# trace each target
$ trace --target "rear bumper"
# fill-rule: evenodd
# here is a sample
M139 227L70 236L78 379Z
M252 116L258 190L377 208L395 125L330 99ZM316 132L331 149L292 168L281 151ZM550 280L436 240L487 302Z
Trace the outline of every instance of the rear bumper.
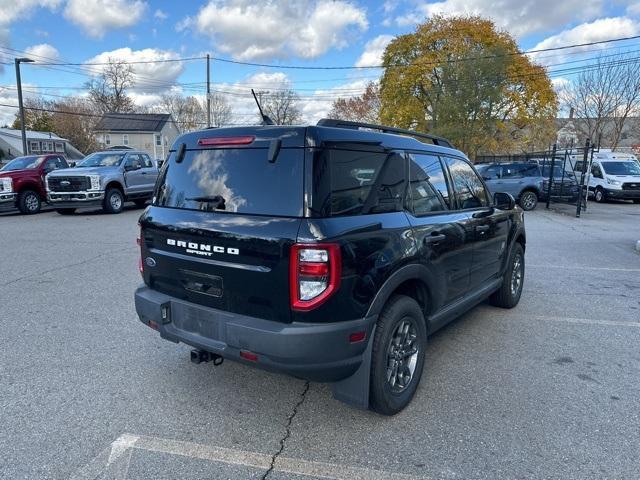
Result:
M0 193L0 211L5 211L14 209L16 205L16 193Z
M605 194L608 198L619 199L640 199L640 190L621 190L605 189Z
M175 342L179 342L220 355L225 358L265 369L284 373L314 381L333 382L352 376L361 364L377 318L374 316L350 321L320 324L295 322L283 323L241 315L206 307L172 297L143 286L135 291L135 304L137 313L142 323L149 325L150 321L155 322L162 338ZM356 343L349 343L349 334L359 331L366 331L366 340ZM258 354L258 362L249 362L240 356L240 350ZM162 307L169 310L169 317L163 324Z
M104 199L104 191L97 192L48 192L47 197L48 202L55 208L76 208L97 207L101 207Z

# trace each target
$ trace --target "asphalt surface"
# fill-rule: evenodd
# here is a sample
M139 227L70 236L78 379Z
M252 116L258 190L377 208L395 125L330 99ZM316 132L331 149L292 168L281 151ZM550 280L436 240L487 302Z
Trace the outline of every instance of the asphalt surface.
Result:
M282 479L336 478L531 479L638 479L640 472L640 255L633 249L640 238L640 204L594 204L582 218L542 209L525 214L528 234L525 286L520 306L508 311L481 305L430 338L425 373L413 403L399 415L389 418L352 408L332 399L328 387L225 362L221 367L190 364L188 347L167 342L137 320L131 295L139 282L136 241L138 209L130 209L119 215L82 212L70 217L48 212L33 216L0 214L0 479L210 479L259 478Z

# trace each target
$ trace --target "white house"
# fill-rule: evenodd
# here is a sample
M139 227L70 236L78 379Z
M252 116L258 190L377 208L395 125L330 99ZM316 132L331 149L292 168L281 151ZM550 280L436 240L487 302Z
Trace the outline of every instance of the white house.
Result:
M0 128L0 160L8 160L17 157L30 154L61 153L68 159L74 160L81 159L85 156L78 150L66 139L62 138L55 134L50 132L39 132L26 130L27 148L28 152L23 152L21 130L5 128Z
M97 141L105 148L120 146L128 147L147 152L152 158L164 160L168 154L170 147L180 132L175 122L170 114L111 113L103 115L94 129Z

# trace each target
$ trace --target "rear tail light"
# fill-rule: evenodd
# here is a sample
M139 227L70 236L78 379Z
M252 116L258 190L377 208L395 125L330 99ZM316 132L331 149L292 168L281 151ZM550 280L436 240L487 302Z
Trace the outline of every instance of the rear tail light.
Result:
M290 286L291 308L295 310L306 311L313 309L323 303L338 289L341 275L341 258L339 244L295 244L291 247L290 270Z

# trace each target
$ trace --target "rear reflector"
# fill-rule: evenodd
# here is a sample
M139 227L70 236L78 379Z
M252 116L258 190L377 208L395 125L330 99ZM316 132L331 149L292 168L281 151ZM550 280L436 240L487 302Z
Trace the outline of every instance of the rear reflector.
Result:
M159 325L155 322L151 320L148 321L148 326L153 329L158 331L159 329Z
M358 332L355 332L350 334L349 338L349 342L352 343L357 343L363 341L366 337L366 332L362 331Z
M244 358L246 360L253 362L257 362L258 360L258 355L254 353L247 351L241 350L240 353L240 357Z
M253 136L239 136L237 137L224 137L202 138L198 140L198 145L203 146L216 146L239 145L245 145L250 144L254 141L255 137Z

